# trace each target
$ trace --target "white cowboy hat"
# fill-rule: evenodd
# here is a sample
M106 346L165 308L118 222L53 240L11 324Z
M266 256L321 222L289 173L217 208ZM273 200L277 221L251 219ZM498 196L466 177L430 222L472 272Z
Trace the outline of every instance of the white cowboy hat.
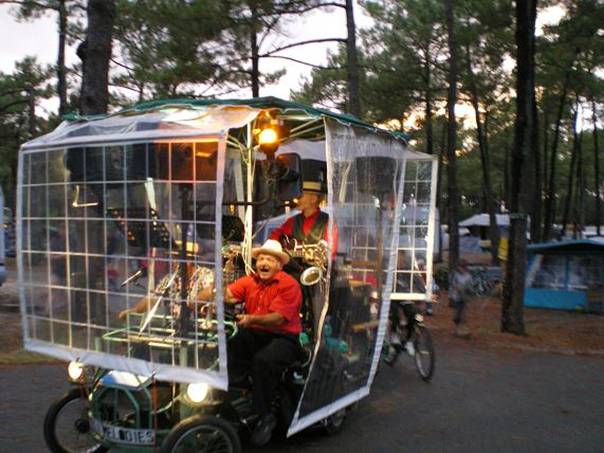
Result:
M252 257L256 259L258 255L262 253L269 254L278 258L281 262L284 265L288 263L290 258L288 254L283 251L281 244L278 240L269 239L260 247L252 249Z

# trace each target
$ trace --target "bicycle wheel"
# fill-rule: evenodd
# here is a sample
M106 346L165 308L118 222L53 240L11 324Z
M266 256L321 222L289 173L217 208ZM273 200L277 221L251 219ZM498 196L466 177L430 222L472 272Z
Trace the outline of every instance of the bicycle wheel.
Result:
M61 453L91 452L100 453L108 450L91 436L88 412L88 399L79 388L74 388L51 405L46 415L44 423L44 438L49 449L54 452Z
M426 382L430 381L434 373L435 361L435 356L431 334L427 328L423 326L418 326L415 333L414 340L415 353L414 358L417 370L421 378Z

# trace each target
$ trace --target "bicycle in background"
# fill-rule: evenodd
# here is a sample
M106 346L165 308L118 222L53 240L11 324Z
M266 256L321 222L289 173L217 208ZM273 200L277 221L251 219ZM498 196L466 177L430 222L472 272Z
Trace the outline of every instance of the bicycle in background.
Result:
M418 373L424 382L429 382L434 374L435 364L435 355L431 333L425 325L423 315L418 312L413 301L392 301L390 313L390 328L383 347L383 360L388 366L393 366L401 352L406 352L413 358Z

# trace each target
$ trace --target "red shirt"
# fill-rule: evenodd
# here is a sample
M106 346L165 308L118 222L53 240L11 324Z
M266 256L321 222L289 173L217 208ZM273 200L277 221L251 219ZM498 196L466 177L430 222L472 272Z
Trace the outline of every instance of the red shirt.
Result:
M279 240L283 234L292 238L294 231L294 225L296 216L292 216L285 221L282 225L271 232L270 239ZM302 230L304 235L308 235L311 230L321 211L318 208L314 213L309 216L304 218L302 225ZM334 257L337 249L338 239L338 230L334 222L332 230L333 243L334 245L332 253L332 258ZM324 241L328 241L328 228L325 228L323 236ZM302 212L300 215L305 216Z
M255 274L241 278L227 286L234 298L245 302L245 313L253 315L263 315L276 312L284 316L285 320L283 324L271 327L261 326L254 326L255 329L287 334L299 334L301 330L300 312L302 301L302 294L300 286L295 279L283 271L279 271L270 282L264 282Z

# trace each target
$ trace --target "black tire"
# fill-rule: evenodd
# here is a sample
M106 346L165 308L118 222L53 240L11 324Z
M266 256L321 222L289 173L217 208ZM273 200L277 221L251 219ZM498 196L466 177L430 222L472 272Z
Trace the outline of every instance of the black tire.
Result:
M51 451L57 453L69 453L89 451L97 453L106 452L107 448L103 446L90 435L90 426L88 414L89 401L84 392L79 388L73 388L66 394L52 403L46 414L44 422L44 436L46 444Z
M346 407L336 412L325 419L324 430L327 435L334 435L340 432L344 423L346 416Z
M240 440L236 431L229 423L222 419L211 415L204 414L202 415L195 415L187 418L178 423L170 432L162 444L160 449L160 453L191 453L195 452L214 453L238 453L242 452Z
M416 368L420 376L424 381L429 382L433 376L435 365L435 356L432 338L428 329L423 326L417 326L414 341L415 354L414 357Z

